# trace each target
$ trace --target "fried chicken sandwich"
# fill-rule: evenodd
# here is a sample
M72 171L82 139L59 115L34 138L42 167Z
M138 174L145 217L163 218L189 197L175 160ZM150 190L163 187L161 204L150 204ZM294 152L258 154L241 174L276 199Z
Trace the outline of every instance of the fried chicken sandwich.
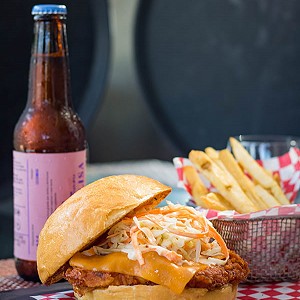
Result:
M40 234L37 255L38 270L41 281L47 285L54 283L64 278L72 284L75 295L78 299L155 299L163 300L182 299L223 300L235 299L238 284L246 278L249 272L247 263L233 251L228 250L222 238L207 219L194 208L171 203L161 207L156 207L171 191L170 187L148 177L133 175L119 175L106 177L89 184L71 196L50 216Z

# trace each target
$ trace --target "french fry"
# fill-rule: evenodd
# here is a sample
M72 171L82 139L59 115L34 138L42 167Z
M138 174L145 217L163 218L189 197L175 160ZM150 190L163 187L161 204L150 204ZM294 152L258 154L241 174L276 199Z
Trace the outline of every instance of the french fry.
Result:
M257 193L263 200L267 204L269 208L281 205L278 201L278 200L273 197L268 191L261 186L259 185L255 185L255 190Z
M212 192L205 195L201 196L201 200L204 202L207 207L208 208L221 211L228 210L234 210L234 208L221 194L217 193L212 193Z
M200 198L208 193L208 191L204 184L199 177L199 176L196 170L193 166L184 166L183 171L184 176L191 188L191 192L196 204L204 208L210 208L208 207L207 207L205 202Z
M247 213L257 211L257 208L246 195L242 190L234 178L228 173L227 173L221 168L202 151L192 150L189 154L189 159L199 170L214 186L224 198L228 200L235 210L241 213Z
M276 182L276 184L275 184L271 187L271 191L274 197L278 200L280 204L284 205L286 204L290 204L289 201L284 194L281 188L274 179L274 182Z
M219 157L221 161L226 168L230 173L236 180L242 189L248 197L253 203L254 205L260 209L264 209L269 208L268 204L259 196L255 190L255 186L254 184L247 175L245 175L243 171L229 150L225 149L219 152Z
M230 139L230 143L232 148L232 150L236 159L251 176L264 187L266 188L270 188L271 187L273 183L273 179L269 175L252 157L242 145L235 139L231 137Z
M213 148L211 147L207 147L206 149L205 147L205 152L210 158L211 159L216 163L218 164L218 166L224 170L226 170L226 169L222 162L220 161L219 156L219 152Z
M274 178L263 168L257 163L242 145L235 139L231 137L230 142L232 150L236 159L250 175L254 180L267 190L270 190L274 197L278 200L280 204L289 204L289 202L278 184Z
M254 189L254 185L251 181L243 172L243 171L230 152L226 149L218 151L211 147L205 148L205 153L229 176L233 176L242 189L246 195L252 202L256 206L257 210L264 209L268 208L267 204L265 204L263 200L258 196Z
M273 176L274 180L276 181L279 186L280 186L280 177L278 173L275 173Z
M184 176L191 188L192 195L197 205L206 208L220 210L230 210L234 209L232 205L221 195L218 193L209 193L206 187L200 178L196 170L193 166L183 166L183 172Z
M212 147L209 147L205 148L205 153L213 160L214 160L219 158L219 154L217 150L216 150Z
M191 187L193 197L197 204L205 208L209 208L217 210L227 210L234 209L238 212L243 213L247 213L280 205L289 203L281 188L278 174L273 175L272 172L266 170L257 163L240 143L233 138L230 138L231 147L235 157L226 149L218 151L211 147L205 148L205 152L201 151L193 150L189 153L189 159L202 175L204 175L218 191L213 193L208 191L195 169L191 166L184 167L184 174L187 181ZM251 180L246 174L250 174Z

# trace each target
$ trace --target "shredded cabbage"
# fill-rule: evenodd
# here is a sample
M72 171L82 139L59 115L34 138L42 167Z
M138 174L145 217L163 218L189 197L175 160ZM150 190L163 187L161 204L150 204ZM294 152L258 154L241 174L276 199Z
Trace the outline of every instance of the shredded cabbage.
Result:
M143 253L154 251L163 256L173 263L180 265L191 262L204 264L208 265L213 264L223 265L227 262L229 255L228 250L223 240L213 227L212 223L208 220L199 212L194 209L194 208L168 202L167 206L140 213L131 218L125 218L111 228L108 232L106 239L100 244L93 247L95 254L100 255L104 255L116 252L122 252L127 253L129 259L136 260L142 265L144 264Z

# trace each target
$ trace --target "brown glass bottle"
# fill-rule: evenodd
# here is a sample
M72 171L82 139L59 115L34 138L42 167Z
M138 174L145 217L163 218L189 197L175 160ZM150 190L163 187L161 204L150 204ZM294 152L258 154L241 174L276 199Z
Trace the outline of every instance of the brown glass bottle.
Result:
M73 108L70 89L70 79L67 38L66 33L66 7L62 5L35 5L32 11L34 18L34 38L31 57L29 78L28 97L26 106L15 128L14 135L14 241L16 268L19 275L27 280L38 281L36 261L36 254L30 259L24 259L20 246L25 249L37 246L39 229L33 222L45 223L46 219L59 204L67 198L59 199L61 192L71 182L62 182L65 178L61 179L59 183L55 183L56 178L69 169L76 170L70 175L73 181L72 186L61 193L68 196L85 184L86 140L84 127ZM42 186L45 190L45 196L39 195L39 205L33 197ZM70 155L78 156L80 152L80 164L73 158L69 159ZM47 212L42 213L42 207L46 207ZM33 220L29 219L34 215L39 215ZM69 165L64 165L65 161L69 161ZM59 184L56 192L55 185ZM34 250L30 249L31 256ZM40 165L35 165L37 160Z

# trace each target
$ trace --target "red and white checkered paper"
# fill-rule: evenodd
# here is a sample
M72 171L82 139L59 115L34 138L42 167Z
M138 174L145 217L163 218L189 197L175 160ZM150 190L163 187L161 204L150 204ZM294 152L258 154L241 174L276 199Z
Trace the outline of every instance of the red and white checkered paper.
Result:
M241 284L238 289L237 300L248 300L263 299L267 300L276 299L300 299L300 282L280 282L276 283L248 284ZM31 298L39 300L55 300L76 299L72 290L68 291L58 292L56 293L39 295L35 296L31 296Z
M66 291L56 292L54 293L44 294L32 296L29 297L38 300L51 300L55 299L56 300L71 299L76 300L76 298L74 295L74 294L73 290L70 290Z
M247 219L268 216L277 216L300 215L300 204L293 204L293 203L297 196L300 186L300 150L296 148L291 148L289 152L281 156L257 162L266 169L270 171L274 174L278 174L280 179L283 191L292 204L288 205L284 205L251 213L243 214L239 214L234 211L217 211L209 209L198 208L208 219L222 218ZM191 188L184 177L183 171L183 167L187 165L193 165L188 158L176 157L172 160L177 171L178 177L178 186L183 188L191 195L191 200L188 204L196 206L194 200L192 199ZM199 175L209 190L214 191L214 187L200 174Z

